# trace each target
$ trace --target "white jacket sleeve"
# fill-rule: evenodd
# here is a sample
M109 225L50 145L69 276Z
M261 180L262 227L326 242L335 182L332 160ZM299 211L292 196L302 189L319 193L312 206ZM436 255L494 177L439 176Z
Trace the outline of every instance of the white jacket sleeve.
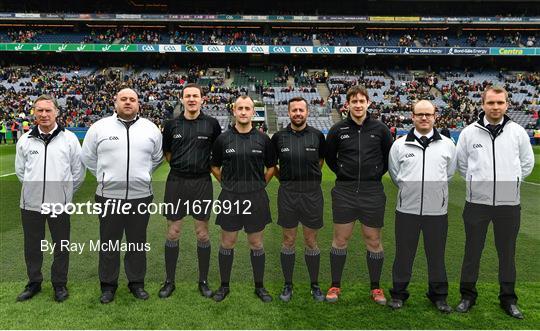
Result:
M91 126L87 132L83 141L81 157L83 163L94 176L96 176L97 164L98 159L97 152L97 132L95 126Z
M15 168L15 172L20 182L24 181L25 168L26 162L26 154L24 150L24 145L26 142L26 137L22 137L22 138L18 140L16 147Z
M72 143L70 161L71 165L71 169L73 180L73 188L74 192L79 189L83 182L86 174L86 170L84 165L81 159L82 150L79 142L77 138L73 136Z
M464 132L463 130L458 139L457 147L456 148L457 168L459 172L464 179L466 179L467 170L468 166L468 154L466 137L465 130Z
M154 146L154 149L152 153L152 172L154 172L159 166L163 160L162 139L162 135L158 128L156 126L155 129L156 142Z
M521 130L520 138L519 143L519 155L521 167L522 180L531 174L535 163L535 159L534 154L530 140L529 136L525 130Z
M451 153L451 157L447 165L447 180L450 181L454 174L456 170L457 162L457 157L456 148L453 142L449 141L448 146L449 149Z
M398 185L398 176L400 168L399 159L399 144L395 143L391 146L391 148L389 154L388 168L388 172L392 180L397 187Z

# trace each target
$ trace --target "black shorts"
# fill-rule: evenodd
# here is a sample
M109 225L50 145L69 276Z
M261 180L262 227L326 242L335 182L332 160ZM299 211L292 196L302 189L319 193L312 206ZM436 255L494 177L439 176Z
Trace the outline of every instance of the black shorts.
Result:
M334 223L341 224L345 224L350 223L356 220L369 227L376 228L382 228L384 225L384 221L386 198L382 184L369 187L361 187L358 191L353 187L336 185L331 191L332 201L332 210Z
M323 225L323 213L324 201L322 191L320 187L316 190L305 192L295 192L287 189L280 186L278 192L278 224L285 228L293 228L297 227L299 222L306 227L313 229L320 229Z
M169 220L176 221L182 219L189 214L196 220L207 221L210 219L213 195L212 181L209 175L204 177L194 178L186 178L178 176L170 172L166 180L164 202L170 205L171 203L173 208L168 207L164 208L163 215ZM205 208L208 203L210 208ZM196 208L197 204L202 208Z
M247 193L236 193L222 190L217 201L221 207L221 209L216 218L216 224L220 226L224 231L233 232L243 229L247 233L255 233L263 230L267 224L272 222L269 204L269 199L266 190L264 189L259 191Z

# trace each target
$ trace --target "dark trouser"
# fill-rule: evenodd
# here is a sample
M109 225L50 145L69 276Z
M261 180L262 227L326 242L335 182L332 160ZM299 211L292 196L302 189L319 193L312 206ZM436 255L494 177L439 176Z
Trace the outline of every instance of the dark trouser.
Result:
M41 283L44 279L41 271L43 260L43 253L41 245L41 241L45 239L45 223L48 222L48 226L51 234L52 241L55 245L53 256L53 262L51 268L51 279L53 286L65 286L67 282L68 269L69 265L69 250L61 248L61 244L63 240L65 244L70 238L70 216L66 214L60 214L55 218L51 218L38 212L21 209L22 222L24 235L24 252L28 278L30 283Z
M16 144L18 140L17 136L18 132L19 131L11 131L12 135L12 138L13 144Z
M407 287L411 278L413 265L417 249L420 232L423 232L424 248L427 260L429 289L427 295L431 301L445 300L448 294L448 284L445 263L445 248L447 236L448 224L448 215L432 216L422 216L402 213L396 210L395 228L396 250L396 254L393 266L393 287L390 291L392 298L400 299L404 301L410 296Z
M2 141L6 144L7 144L6 137L6 133L0 132L0 143L1 145Z
M105 216L99 215L100 225L100 245L107 244L107 249L100 249L99 258L99 274L102 291L107 290L111 290L115 291L118 286L118 281L120 265L120 244L112 249L111 245L116 245L116 243L121 243L124 232L125 232L128 249L125 253L124 260L124 265L129 288L144 287L144 281L146 270L146 252L145 247L148 221L150 216L148 212L140 214L137 207L139 203L149 204L153 200L153 196L139 199L119 200L109 199L122 204L130 203L131 207L125 215L121 214L112 214L110 209ZM101 203L103 208L107 199L96 195L96 202Z
M520 205L512 206L493 206L477 204L466 202L463 214L466 238L465 253L462 268L460 291L463 298L475 301L478 295L476 285L478 278L481 255L483 250L487 231L490 221L493 221L493 225L496 249L498 254L499 264L499 278L500 288L499 299L501 303L506 304L517 303L517 297L514 289L516 277L515 258L515 253L516 241L520 225L520 217L521 209Z

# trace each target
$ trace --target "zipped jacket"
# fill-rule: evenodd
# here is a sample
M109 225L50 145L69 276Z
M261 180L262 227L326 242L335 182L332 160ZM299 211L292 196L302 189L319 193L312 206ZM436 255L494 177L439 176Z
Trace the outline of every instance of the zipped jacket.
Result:
M162 144L162 134L153 122L139 117L130 122L124 122L115 114L95 122L88 131L85 137L82 148L82 159L85 165L96 178L98 183L96 195L106 198L123 199L136 199L148 197L153 195L151 180L152 173L159 166L163 159Z
M75 134L58 125L46 141L41 136L37 126L21 136L16 145L15 170L17 176L22 185L20 204L20 208L27 210L41 212L43 203L57 203L66 204L71 202L74 193L81 185L85 177L85 168L81 160L81 146Z
M481 113L478 121L467 126L460 134L457 145L457 165L460 173L466 181L466 202L495 206L504 205L520 205L520 186L522 181L531 173L534 166L534 155L528 134L523 127L512 121L506 114L500 128L493 134L484 125L484 113Z
M398 193L396 209L403 213L418 215L447 215L448 201L448 182L454 174L456 167L456 147L450 139L438 133L436 129L426 148L415 135L414 128L407 135L396 140L391 148L389 158L389 173L393 181L398 187Z

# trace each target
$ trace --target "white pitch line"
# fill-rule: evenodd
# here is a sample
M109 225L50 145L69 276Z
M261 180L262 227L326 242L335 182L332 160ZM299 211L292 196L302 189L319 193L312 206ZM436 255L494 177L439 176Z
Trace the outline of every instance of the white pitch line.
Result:
M0 175L0 177L5 177L14 175L17 173L10 173L6 174Z
M540 184L538 183L530 182L526 181L522 181L525 183L537 186L540 186Z

